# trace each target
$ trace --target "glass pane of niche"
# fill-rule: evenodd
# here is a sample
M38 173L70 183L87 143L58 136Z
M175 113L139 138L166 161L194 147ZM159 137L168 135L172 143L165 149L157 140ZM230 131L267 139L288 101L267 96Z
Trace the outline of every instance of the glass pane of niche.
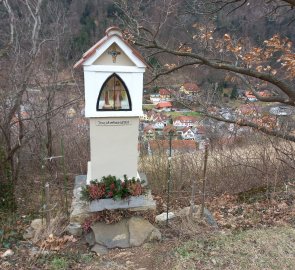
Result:
M98 98L99 99L98 106L97 110L131 110L131 106L130 97L127 89L125 85L118 76L114 75L112 75L104 84Z

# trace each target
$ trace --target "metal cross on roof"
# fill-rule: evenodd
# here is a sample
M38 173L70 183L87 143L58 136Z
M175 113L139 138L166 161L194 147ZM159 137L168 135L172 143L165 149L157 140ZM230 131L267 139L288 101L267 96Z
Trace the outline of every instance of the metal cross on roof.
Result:
M114 45L110 48L112 49L108 51L108 54L112 56L112 59L113 63L116 63L116 60L117 56L121 54L121 52L116 50L116 46Z

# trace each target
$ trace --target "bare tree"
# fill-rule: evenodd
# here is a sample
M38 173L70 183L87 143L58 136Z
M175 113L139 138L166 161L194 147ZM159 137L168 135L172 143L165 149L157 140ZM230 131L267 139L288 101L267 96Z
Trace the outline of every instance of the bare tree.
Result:
M28 155L28 149L34 149L34 155L39 157L44 145L46 150L45 155L53 156L54 152L53 142L55 134L53 126L54 118L66 107L71 105L78 101L80 96L75 98L69 97L62 98L57 93L69 82L62 82L63 78L61 71L67 68L59 55L65 44L64 35L67 23L63 3L59 1L27 0L21 2L14 0L0 0L0 7L3 12L0 15L0 89L0 165L0 185L8 181L14 187L18 179L22 160L33 158Z
M226 1L215 1L215 5L209 5L208 1L191 1L163 0L156 3L150 1L146 4L140 2L137 6L126 1L120 1L118 4L124 14L122 19L127 29L126 38L144 50L148 58L166 55L170 56L170 62L162 64L162 68L155 69L150 84L162 76L166 76L188 67L192 68L197 72L202 68L207 67L213 70L220 70L229 76L238 80L240 85L244 84L246 88L250 89L257 99L263 102L279 103L290 106L295 106L295 55L291 40L281 34L275 34L259 45L254 43L251 37L242 37L228 33L220 34L216 29L217 24L215 16L216 12L222 12L228 6L232 9L238 7L240 11L254 1ZM266 124L253 121L247 118L226 119L219 115L210 113L204 106L202 113L217 120L244 126L248 126L270 135L276 136L291 141L295 141L295 136L277 127L270 127ZM272 3L274 7L280 8L290 14L288 18L292 20L294 12L294 1L266 1ZM268 96L262 96L259 91L262 86L271 89L272 94ZM203 8L207 8L207 17L201 22L197 15L206 12ZM213 17L209 17L208 13L213 13ZM257 10L259 5L254 5Z

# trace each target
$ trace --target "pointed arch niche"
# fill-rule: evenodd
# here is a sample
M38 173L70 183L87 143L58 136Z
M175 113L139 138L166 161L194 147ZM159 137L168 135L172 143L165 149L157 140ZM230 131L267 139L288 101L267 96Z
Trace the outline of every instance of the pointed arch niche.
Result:
M99 94L96 107L97 111L130 111L132 110L132 106L130 97L129 92L125 84L121 78L116 74L112 74L105 82L102 87Z

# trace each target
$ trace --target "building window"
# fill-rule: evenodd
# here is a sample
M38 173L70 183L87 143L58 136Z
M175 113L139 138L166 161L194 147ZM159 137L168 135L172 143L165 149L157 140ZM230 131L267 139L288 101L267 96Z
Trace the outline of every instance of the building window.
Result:
M131 111L132 107L131 106L131 102L129 93L127 88L125 84L119 76L115 74L112 74L106 81L103 85L99 94L97 104L97 111Z

